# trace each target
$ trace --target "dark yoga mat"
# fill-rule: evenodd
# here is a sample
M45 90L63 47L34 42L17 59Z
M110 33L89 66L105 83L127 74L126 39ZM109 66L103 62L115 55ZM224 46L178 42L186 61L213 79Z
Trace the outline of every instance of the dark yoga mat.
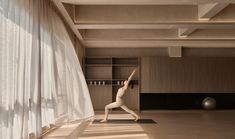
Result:
M95 124L103 124L107 123L116 124L157 124L154 120L150 119L140 119L137 121L132 120L134 119L110 119L106 122L99 122L103 119L97 119L92 122Z

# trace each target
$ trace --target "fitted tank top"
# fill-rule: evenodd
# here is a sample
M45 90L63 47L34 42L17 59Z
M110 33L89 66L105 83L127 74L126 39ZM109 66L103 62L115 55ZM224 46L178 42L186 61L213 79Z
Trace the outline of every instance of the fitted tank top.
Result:
M121 99L125 92L124 92L123 88L119 88L116 96L116 99Z

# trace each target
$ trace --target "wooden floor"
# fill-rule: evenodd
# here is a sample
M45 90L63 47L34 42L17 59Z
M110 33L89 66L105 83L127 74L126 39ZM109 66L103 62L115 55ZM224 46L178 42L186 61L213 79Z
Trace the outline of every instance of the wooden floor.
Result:
M102 123L90 124L81 135L78 139L235 139L235 110L231 111L205 111L146 111L140 113L141 118L145 118L152 119L158 123L156 124L120 124ZM128 114L121 112L112 112L109 118L114 119L131 119L132 117ZM96 112L96 119L100 119L103 118L103 112Z

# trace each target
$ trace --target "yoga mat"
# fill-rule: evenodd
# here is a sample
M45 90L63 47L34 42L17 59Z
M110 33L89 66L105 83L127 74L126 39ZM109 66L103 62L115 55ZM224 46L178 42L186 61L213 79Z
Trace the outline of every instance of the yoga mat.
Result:
M158 123L153 120L151 119L140 119L137 121L132 120L134 119L110 119L106 122L99 122L103 119L95 119L93 122L93 124L104 124L108 123L113 124L156 124Z

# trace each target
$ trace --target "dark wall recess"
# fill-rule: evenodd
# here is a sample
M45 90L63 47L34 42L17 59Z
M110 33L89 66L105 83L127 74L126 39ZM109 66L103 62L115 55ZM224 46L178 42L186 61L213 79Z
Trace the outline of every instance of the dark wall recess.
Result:
M145 110L164 109L171 109L169 110L176 109L203 109L202 107L202 103L203 99L207 97L211 97L215 99L217 104L216 109L235 109L235 93L163 93L141 93L140 96L140 110Z

